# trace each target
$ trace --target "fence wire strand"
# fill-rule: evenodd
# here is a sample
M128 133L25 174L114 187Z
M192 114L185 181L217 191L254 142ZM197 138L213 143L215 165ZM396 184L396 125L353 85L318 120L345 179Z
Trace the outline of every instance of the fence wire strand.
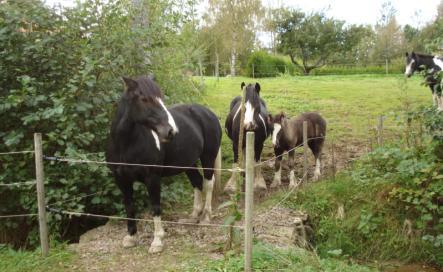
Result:
M231 172L243 172L245 169L238 168L234 169L218 168L195 167L189 166L178 166L162 165L146 164L128 163L118 162L96 161L92 160L74 159L62 157L50 156L43 156L44 159L51 161L65 162L69 163L90 164L115 165L145 167L162 168L181 169L185 169L192 170L190 169L203 170L226 171Z
M0 219L3 218L14 218L23 217L38 216L38 214L36 213L31 213L29 214L22 214L6 215L0 215Z
M97 214L87 213L83 213L79 212L56 209L46 206L47 210L54 213L64 214L68 215L96 217L99 218L104 218L116 220L127 220L145 222L149 222L153 223L154 221L153 219L133 218L124 217L116 216L110 216ZM196 226L203 227L232 227L240 229L241 229L245 228L242 226L238 226L234 225L234 226L223 224L197 223L179 222L175 221L161 220L162 223L174 225Z
M36 181L28 181L26 182L20 182L12 183L4 184L0 184L0 187L17 187L23 185L31 185L36 184Z
M10 152L0 152L0 155L10 155L21 154L34 153L34 151L12 151Z

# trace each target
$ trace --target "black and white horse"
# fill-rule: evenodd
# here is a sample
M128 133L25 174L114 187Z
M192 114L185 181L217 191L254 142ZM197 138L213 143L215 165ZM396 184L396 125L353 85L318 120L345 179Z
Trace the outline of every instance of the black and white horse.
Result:
M281 168L282 154L288 150L288 162L290 170L289 178L290 182L289 186L292 187L296 185L295 178L294 167L295 162L294 160L295 152L294 148L303 144L303 122L307 120L307 134L308 139L308 145L314 155L316 163L314 174L314 180L318 180L321 174L321 154L326 134L326 121L317 113L313 112L309 112L290 119L283 113L270 117L273 128L272 140L274 147L274 151L277 158L275 161L275 175L271 187L275 187L281 185Z
M124 78L126 88L118 104L117 112L112 124L106 156L107 162L114 162L168 166L191 167L196 167L199 159L203 168L213 168L221 142L222 132L218 119L209 109L199 105L179 105L168 108L164 105L160 89L151 77L140 77L136 79ZM214 184L214 171L209 169L203 170L203 177L197 169L187 169L117 165L110 165L115 180L123 195L123 200L128 218L135 218L135 210L133 204L133 182L138 181L144 183L147 187L153 210L154 226L154 239L148 252L154 253L162 251L163 247L162 239L165 234L161 224L161 208L160 204L161 190L161 177L176 175L184 171L194 187L194 205L191 220L205 222L210 221L212 209L211 203ZM127 220L128 234L123 241L123 247L131 247L136 245L136 222L132 220ZM203 208L202 193L203 187L206 191L206 200Z
M230 110L225 122L225 127L227 134L233 143L234 161L233 169L238 168L238 143L240 131L240 125L244 127L245 134L244 132L242 153L246 144L246 131L253 131L255 134L255 161L260 163L260 158L262 151L264 142L271 133L271 128L267 122L268 118L267 119L268 114L265 102L260 97L260 87L259 83L246 85L243 81L241 84L241 89L246 88L244 123L240 124L241 98L240 96L236 97L231 101ZM255 169L254 187L259 188L266 189L266 184L261 171L261 167L259 164ZM234 172L225 187L225 191L230 191L234 190L236 186L237 172Z
M411 54L406 53L406 64L405 75L408 77L412 76L415 71L421 71L425 70L426 74L425 75L426 84L430 87L433 97L433 102L438 111L443 111L443 107L442 90L441 83L435 76L439 71L443 70L443 58L438 57L433 55L420 54L412 52Z

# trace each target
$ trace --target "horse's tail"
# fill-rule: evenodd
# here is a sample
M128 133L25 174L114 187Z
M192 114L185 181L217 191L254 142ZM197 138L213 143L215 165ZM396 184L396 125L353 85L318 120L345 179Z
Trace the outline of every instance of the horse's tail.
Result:
M217 156L214 163L214 169L215 167L214 174L214 180L213 195L213 199L217 199L220 194L222 190L221 181L221 174L222 160L221 147L220 145Z

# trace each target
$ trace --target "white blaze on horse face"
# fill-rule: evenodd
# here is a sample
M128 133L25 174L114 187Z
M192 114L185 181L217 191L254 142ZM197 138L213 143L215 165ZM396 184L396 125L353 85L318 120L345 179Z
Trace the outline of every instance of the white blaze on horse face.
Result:
M434 57L433 60L434 64L440 67L441 70L443 70L443 62L440 58L436 57Z
M407 64L406 68L405 73L406 76L410 76L412 73L412 66L415 62L415 60L413 59Z
M168 122L169 124L172 128L175 134L179 132L177 127L175 121L170 113L166 107L161 99L161 98L158 97L157 99L160 104L165 111L168 117Z
M245 104L245 108L244 125L247 127L253 125L254 123L253 116L254 118L254 109L250 102L248 100Z
M156 145L157 148L160 152L160 141L157 133L153 130L151 130L151 132L154 138Z
M272 136L272 142L274 146L277 144L277 136L281 129L281 125L277 123L275 123L274 126L274 128Z

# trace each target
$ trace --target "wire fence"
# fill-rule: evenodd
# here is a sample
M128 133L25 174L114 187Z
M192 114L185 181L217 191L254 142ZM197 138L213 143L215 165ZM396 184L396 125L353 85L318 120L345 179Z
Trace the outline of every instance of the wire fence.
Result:
M12 151L10 152L0 152L0 155L10 155L23 154L34 153L34 151Z

